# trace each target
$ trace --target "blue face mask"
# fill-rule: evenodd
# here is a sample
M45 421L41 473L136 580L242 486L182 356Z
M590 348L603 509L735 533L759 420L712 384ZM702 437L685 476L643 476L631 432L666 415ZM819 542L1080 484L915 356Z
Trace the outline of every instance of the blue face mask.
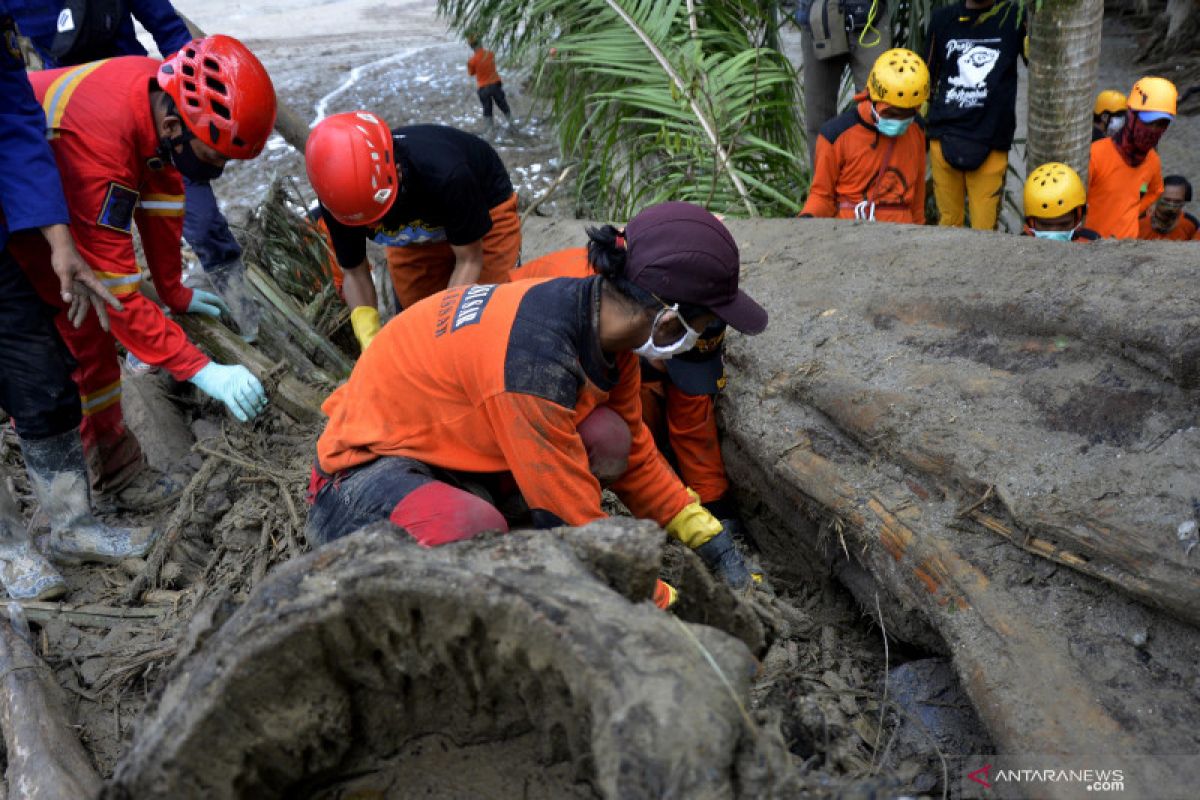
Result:
M912 122L915 117L910 117L902 119L882 118L872 106L872 113L874 118L875 126L881 135L893 138L900 136L904 133Z
M1036 238L1040 238L1057 241L1070 241L1075 233L1074 229L1063 231L1046 231L1034 229L1033 233Z

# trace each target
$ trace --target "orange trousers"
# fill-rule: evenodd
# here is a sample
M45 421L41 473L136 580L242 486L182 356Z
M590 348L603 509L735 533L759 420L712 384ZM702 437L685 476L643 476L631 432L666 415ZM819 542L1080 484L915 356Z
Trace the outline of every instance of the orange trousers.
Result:
M661 446L660 450L673 456L671 460L684 483L698 494L703 504L715 501L726 495L729 485L721 454L715 412L715 397L708 395L689 395L682 392L669 381L651 383L642 382L641 395L643 420Z
M428 244L387 248L387 260L394 288L402 308L409 308L418 301L447 288L456 261L450 243L443 241ZM505 283L509 281L509 273L517 264L520 255L521 243L520 219L517 210L517 198L515 193L490 210L493 227L483 238L483 267L477 283L482 284Z

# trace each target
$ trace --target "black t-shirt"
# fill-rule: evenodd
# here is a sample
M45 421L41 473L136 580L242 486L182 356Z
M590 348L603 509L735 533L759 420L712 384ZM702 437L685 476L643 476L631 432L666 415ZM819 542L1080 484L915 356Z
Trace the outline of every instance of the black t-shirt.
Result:
M1026 22L1023 12L1014 2L1001 1L986 9L968 9L964 1L936 10L931 19L928 34L929 47L927 62L931 72L932 95L929 108L927 135L933 141L948 133L1004 151L1010 148L1016 127L1017 63L1023 56Z
M368 226L348 226L338 222L326 209L322 211L339 265L344 268L356 268L365 260L367 239L389 246L407 246L447 240L451 245L465 245L482 239L492 228L489 210L510 198L514 191L507 171L497 152L483 139L452 127L437 125L415 125L393 129L396 162L401 180L394 204L379 222Z

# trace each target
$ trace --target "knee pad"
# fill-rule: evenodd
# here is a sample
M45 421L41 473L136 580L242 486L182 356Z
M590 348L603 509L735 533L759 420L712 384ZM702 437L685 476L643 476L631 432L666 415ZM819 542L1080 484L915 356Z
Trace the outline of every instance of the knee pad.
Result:
M577 428L587 450L590 470L602 484L610 483L620 477L626 471L631 449L631 432L628 425L620 415L606 406L599 406L580 423Z
M403 528L423 546L432 547L471 538L481 533L491 531L508 532L508 526L503 516L492 504L473 494L438 481L432 481L415 489L398 502L388 517L392 523Z

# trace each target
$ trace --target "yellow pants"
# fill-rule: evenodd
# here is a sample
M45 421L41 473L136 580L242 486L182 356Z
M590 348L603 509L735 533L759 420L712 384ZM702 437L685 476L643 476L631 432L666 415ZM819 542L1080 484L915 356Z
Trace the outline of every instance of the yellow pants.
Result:
M964 195L968 204L972 229L995 230L1004 188L1007 166L1007 153L993 150L978 168L969 172L960 171L952 167L943 156L940 141L934 140L930 142L930 156L935 197L939 213L939 226L964 226Z

